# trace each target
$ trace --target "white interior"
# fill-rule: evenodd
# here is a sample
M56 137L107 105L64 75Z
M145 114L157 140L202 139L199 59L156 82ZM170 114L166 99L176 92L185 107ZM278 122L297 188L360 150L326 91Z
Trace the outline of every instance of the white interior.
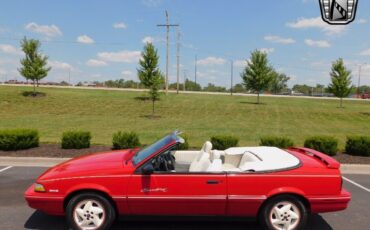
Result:
M235 147L227 149L223 151L217 150L212 150L212 144L207 141L200 151L176 151L174 155L178 164L186 164L190 165L189 172L218 172L225 171L230 172L253 171L263 171L284 169L297 166L299 162L298 158L287 152L281 149L274 147Z

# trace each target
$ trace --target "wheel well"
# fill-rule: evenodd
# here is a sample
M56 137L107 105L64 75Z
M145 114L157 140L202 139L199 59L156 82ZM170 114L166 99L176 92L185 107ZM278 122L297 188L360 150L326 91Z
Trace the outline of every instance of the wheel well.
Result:
M261 211L262 211L264 206L272 199L276 197L284 195L288 195L296 198L300 200L304 205L307 209L308 213L309 212L311 211L311 207L309 201L303 196L299 194L293 193L279 193L281 194L276 194L267 198L260 207L258 211L258 216L259 216Z
M68 196L64 199L63 206L64 211L65 211L67 206L69 202L72 198L73 197L79 194L84 193L94 193L102 196L106 198L112 205L113 206L116 213L118 216L118 209L116 204L112 198L106 193L98 190L90 189L81 189L83 190L78 190L71 193L67 195Z

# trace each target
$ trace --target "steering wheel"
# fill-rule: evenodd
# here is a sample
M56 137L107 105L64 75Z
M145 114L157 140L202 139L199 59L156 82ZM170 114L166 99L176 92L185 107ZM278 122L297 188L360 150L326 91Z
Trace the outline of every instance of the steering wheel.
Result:
M164 157L166 161L167 167L170 170L175 170L175 157L170 153L172 152L169 152L165 154Z

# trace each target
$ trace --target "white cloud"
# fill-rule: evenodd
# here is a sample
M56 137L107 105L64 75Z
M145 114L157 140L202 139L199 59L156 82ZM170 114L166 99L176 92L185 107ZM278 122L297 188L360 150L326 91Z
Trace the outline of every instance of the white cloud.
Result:
M357 25L358 24L362 24L367 23L367 20L362 18L363 19L360 19L356 20Z
M90 37L86 35L81 35L77 37L77 42L85 44L93 44L94 42L94 40Z
M95 59L91 59L87 61L86 64L87 66L96 67L101 67L109 65L104 61Z
M297 42L294 39L290 38L283 38L279 36L272 35L268 35L264 37L264 40L269 41L274 43L287 44L291 44Z
M122 73L121 71L122 75L131 75L134 73L131 71L125 70L127 71L122 71Z
M61 36L62 34L61 30L55 25L39 25L33 21L25 26L25 29L32 32L37 33L44 35L48 37L52 37Z
M362 51L358 54L360 55L365 56L370 56L370 49L367 49Z
M145 6L150 7L155 7L159 6L162 2L162 0L142 0L142 2Z
M127 25L123 22L118 22L114 24L113 23L113 28L118 29L126 29L127 27Z
M143 38L142 41L144 44L149 43L153 43L154 42L154 38L150 36L147 36Z
M272 53L276 50L273 48L260 48L259 51L264 52L268 54Z
M141 52L139 51L129 51L123 50L125 51L111 52L101 52L96 55L100 58L98 59L100 59L107 62L118 62L129 63L138 62L141 56Z
M345 31L346 28L345 25L330 25L324 22L321 17L317 17L315 18L300 18L294 22L288 22L286 25L289 27L297 29L313 28L317 28L322 30L325 34L330 35L339 34Z
M328 41L324 40L319 40L305 39L305 41L303 42L309 46L323 48L327 48L331 47L331 45Z
M214 57L210 56L211 57L206 57L208 58L198 60L197 63L199 65L207 66L208 65L222 65L226 63L226 60L222 58L218 57Z
M247 60L237 60L235 61L234 62L234 66L237 67L245 67L247 64Z
M50 65L55 71L55 69L60 70L74 70L74 67L68 63L64 62L62 62L54 60L48 60L48 65Z
M8 44L0 44L0 51L7 54L20 55L23 53L20 50L13 46Z

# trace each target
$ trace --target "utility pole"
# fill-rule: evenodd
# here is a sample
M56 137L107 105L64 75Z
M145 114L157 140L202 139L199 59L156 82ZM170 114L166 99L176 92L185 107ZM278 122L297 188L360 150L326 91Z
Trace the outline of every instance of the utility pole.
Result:
M180 67L180 37L181 35L179 30L177 30L177 95L179 92L179 83Z
M71 69L69 67L69 82L68 82L70 86L71 84Z
M197 83L197 55L195 55L195 86Z
M188 70L184 69L183 72L183 81L184 79L183 87L183 91L187 90L186 89L186 88L185 84L187 79L186 75L186 71Z
M358 81L357 94L357 98L360 98L360 84L361 70L361 64L359 65L358 76Z
M168 93L168 84L169 66L169 35L170 27L177 27L180 25L176 24L169 24L169 16L167 10L165 11L166 15L166 24L159 24L156 26L161 27L165 27L167 28L166 39L166 73L166 77L165 88L166 96Z
M231 60L231 83L230 92L232 96L233 94L233 60Z

